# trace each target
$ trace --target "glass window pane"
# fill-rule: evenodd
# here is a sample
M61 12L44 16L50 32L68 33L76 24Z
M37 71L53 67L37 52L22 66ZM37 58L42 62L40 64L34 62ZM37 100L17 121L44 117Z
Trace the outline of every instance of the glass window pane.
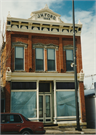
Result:
M36 70L44 70L43 60L37 59L36 60Z
M33 92L11 92L11 112L20 113L26 117L29 118L36 118L37 114L37 104L36 100L37 102L36 96L37 98L36 94L37 95L35 91Z
M55 70L55 60L48 60L48 70L50 71Z
M73 60L73 50L66 50L66 60Z
M13 90L17 90L24 89L22 90L27 89L36 89L36 82L12 82L12 88Z
M44 51L44 49L42 48L36 48L36 59L43 59Z
M24 62L23 64L23 59L19 58L16 58L15 61L15 70L23 70L24 68L23 69Z
M43 117L43 96L39 96L39 116L40 118Z
M71 63L73 63L73 61L67 60L66 63L66 70L69 71L74 71L72 70L75 68L71 67Z
M75 83L73 82L56 82L56 89L75 89Z
M39 92L50 92L50 83L39 83Z
M57 116L76 116L76 112L75 99L75 91L67 91L69 92L65 91L59 92L61 91L57 92L56 92L57 106Z
M46 97L46 117L50 117L50 96L48 94Z
M24 53L23 49L25 48L22 47L16 47L16 56L15 54L16 58L23 58L24 54L22 53Z
M55 60L55 49L49 49L47 50L48 52L48 60Z

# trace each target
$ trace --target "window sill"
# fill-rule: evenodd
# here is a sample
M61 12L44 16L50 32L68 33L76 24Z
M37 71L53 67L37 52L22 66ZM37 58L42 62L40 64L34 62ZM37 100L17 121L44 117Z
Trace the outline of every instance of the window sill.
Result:
M74 73L74 71L66 71L66 73Z
M47 73L59 73L56 71L44 71Z
M25 72L27 71L21 70L14 70L14 72Z
M56 71L35 71L35 73L59 73Z

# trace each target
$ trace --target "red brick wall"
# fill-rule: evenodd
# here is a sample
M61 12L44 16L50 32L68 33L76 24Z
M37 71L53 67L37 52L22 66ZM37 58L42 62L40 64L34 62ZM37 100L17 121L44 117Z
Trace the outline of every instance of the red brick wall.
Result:
M79 82L79 88L80 102L81 114L81 118L82 122L86 122L86 116L85 103L84 91L84 87L83 82Z
M76 50L77 54L76 52L77 56L77 71L79 74L82 68L82 56L81 45L81 41L80 37L77 37L77 52Z
M8 32L7 30L6 35L6 56L7 58L6 67L10 67L11 69L11 50L12 52L11 45L11 32Z
M66 71L66 55L64 50L63 52L63 46L69 45L73 45L73 36L61 36L55 35L39 34L34 34L26 33L12 32L10 33L9 31L10 39L11 37L13 38L8 41L10 43L7 45L10 49L11 45L10 44L13 42L22 42L28 44L28 46L25 50L25 71L27 72L31 71L29 72L35 72L35 49L32 49L32 44L41 43L46 45L47 44L51 44L58 45L59 47L58 51L56 51L56 66L57 72L62 73L60 72L65 73ZM81 44L80 37L76 37L76 44L77 48L76 52L77 60L77 72L79 73L81 71L82 67L82 59L81 48ZM14 60L15 59L11 58L10 60L9 58L9 65L11 68L13 72L14 70ZM45 69L47 72L47 54L46 54L47 52L45 51ZM14 57L14 49L12 55L13 58ZM11 63L11 59L12 59L12 65ZM7 37L9 37L8 35ZM12 39L12 42L11 41ZM8 64L7 65L8 67Z
M6 82L5 89L5 112L10 112L10 105L11 93L11 83L10 82Z

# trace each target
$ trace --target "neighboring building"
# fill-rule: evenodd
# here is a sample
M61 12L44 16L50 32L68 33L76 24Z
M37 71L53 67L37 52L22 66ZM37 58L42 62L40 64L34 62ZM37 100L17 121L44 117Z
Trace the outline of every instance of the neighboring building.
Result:
M73 63L73 27L71 23L65 23L60 19L60 15L56 13L49 9L47 5L43 9L31 13L31 17L28 19L15 18L10 16L10 14L7 18L6 35L6 44L4 48L6 53L6 73L2 80L5 88L5 112L17 112L23 114L31 120L36 121L41 121L45 123L57 123L65 121L75 121L76 119L75 95L74 76L73 66L72 68L70 63ZM75 25L76 39L75 37L76 43L77 69L78 88L80 117L80 122L85 122L86 120L85 104L84 91L84 87L83 83L84 75L82 72L82 62L81 39L81 34L82 24L80 23Z
M86 117L87 127L90 128L96 128L96 123L95 125L96 121L96 100L95 89L88 89L90 90L86 90L84 91L85 99L86 113Z

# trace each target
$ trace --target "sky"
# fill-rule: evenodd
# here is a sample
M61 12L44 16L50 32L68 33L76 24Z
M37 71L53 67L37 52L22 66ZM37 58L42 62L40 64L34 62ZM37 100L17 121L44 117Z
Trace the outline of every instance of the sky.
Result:
M93 87L92 84L92 77L85 77L87 76L94 75L95 73L95 76L93 76L93 82L96 82L96 4L96 0L74 0L75 21L75 23L78 23L79 19L83 25L82 28L81 37L82 55L83 71L85 76L84 80L84 84L86 87L88 89ZM0 0L0 15L1 25L3 21L6 21L6 18L8 14L8 11L10 11L11 18L12 17L28 19L30 16L31 12L39 10L45 7L45 4L47 4L50 9L57 13L61 15L61 20L65 22L66 23L72 23L72 0L33 0ZM1 41L1 37L0 39Z

